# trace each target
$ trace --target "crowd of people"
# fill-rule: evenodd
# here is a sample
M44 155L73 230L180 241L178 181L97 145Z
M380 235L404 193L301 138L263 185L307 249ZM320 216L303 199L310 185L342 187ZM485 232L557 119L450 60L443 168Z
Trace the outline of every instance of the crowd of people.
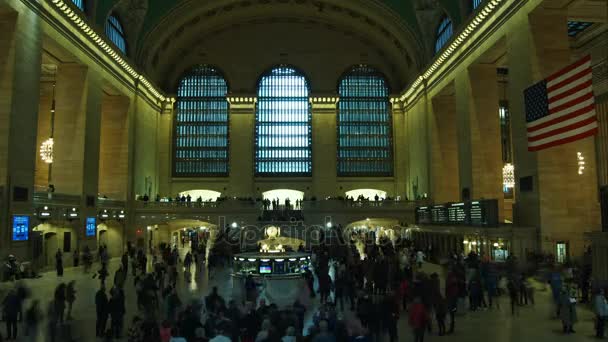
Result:
M100 268L91 275L99 281L99 288L95 294L96 336L103 341L158 342L240 341L245 342L279 341L284 342L306 341L315 342L350 341L401 341L409 338L399 318L405 316L414 341L423 341L426 334L434 332L439 336L452 334L457 328L457 312L500 308L505 295L508 299L511 315L517 316L521 307L534 305L535 297L530 278L513 267L498 267L482 255L455 253L449 258L443 286L441 276L434 272L424 272L428 248L423 249L404 239L390 240L384 237L378 239L371 233L353 232L349 237L338 231L337 239L350 240L348 244L322 237L320 244L312 248L312 265L304 275L303 297L294 298L293 304L283 307L266 301L262 288L250 276L245 283L245 298L241 301L222 296L216 286L203 300L183 298L179 287L192 281L192 277L202 277L211 262L217 265L231 261L231 250L222 248L221 237L211 250L208 261L207 241L183 241L181 254L176 246L161 245L147 252L129 245L109 283L107 248L101 247L98 258ZM3 300L3 315L6 322L6 339L17 339L20 320L30 341L35 341L40 331L51 341L75 341L68 323L72 318L72 307L77 298L76 282L58 284L44 315L39 300L32 300L26 309L24 305L32 293L20 283ZM554 268L547 278L555 303L556 315L562 321L564 333L574 333L577 297L568 274ZM603 291L597 291L592 301L597 318L597 337L604 337L604 323L608 315L608 305ZM137 297L137 308L127 308L125 286L133 286ZM127 310L136 310L131 321L125 322ZM304 324L307 316L312 316L312 325Z

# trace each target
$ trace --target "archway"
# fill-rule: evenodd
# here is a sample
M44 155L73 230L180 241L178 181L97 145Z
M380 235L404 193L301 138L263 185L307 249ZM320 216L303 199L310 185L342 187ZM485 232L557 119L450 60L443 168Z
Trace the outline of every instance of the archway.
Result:
M267 191L263 193L263 198L271 201L279 199L278 200L281 205L284 204L286 199L289 199L291 203L296 203L294 202L303 200L304 196L304 192L296 190L290 189L276 189L274 190Z
M194 202L198 200L199 198L204 202L214 202L218 199L217 198L221 197L221 192L211 190L203 189L200 189L196 190L189 190L180 192L179 194L180 198L182 196L188 197L186 196L190 195L192 201Z
M367 200L374 201L376 200L376 196L378 196L378 200L384 200L386 197L386 191L375 189L354 189L356 190L346 191L345 195L356 200L361 197Z

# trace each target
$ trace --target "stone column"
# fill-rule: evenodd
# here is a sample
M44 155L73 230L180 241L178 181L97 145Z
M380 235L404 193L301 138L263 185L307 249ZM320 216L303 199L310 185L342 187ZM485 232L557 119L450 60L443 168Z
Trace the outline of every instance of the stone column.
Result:
M409 157L407 142L406 119L402 104L394 101L392 109L393 131L393 160L395 191L395 196L400 196L403 201L407 195L407 179L409 178L408 155Z
M228 194L230 196L244 197L253 195L260 196L254 190L255 150L255 97L247 97L245 98L232 98L230 105L230 170Z
M518 27L508 34L508 57L511 71L510 99L519 99L514 107L513 124L514 151L517 187L521 176L534 176L534 187L532 192L519 192L517 198L517 223L527 223L525 219L529 215L537 220L537 225L541 230L541 246L544 252L555 253L555 243L559 241L569 242L570 255L574 257L582 255L584 246L583 232L600 230L600 222L597 186L594 137L536 152L528 152L525 127L525 115L522 92L525 88L547 77L573 62L571 55L567 33L567 13L563 10L546 9L541 5L529 15L527 22L522 19L522 27ZM583 153L587 167L582 175L578 175L577 152ZM525 56L519 55L523 52L512 51L524 48Z
M440 203L454 201L458 201L460 198L459 158L457 129L455 96L452 94L439 94L432 99L432 109L429 124L431 144L431 163L430 167L431 179L431 198L436 203Z
M307 198L313 195L320 199L327 196L344 195L343 193L338 193L337 184L337 98L325 97L316 97L311 99L312 107L312 155L313 159L312 186L312 193L306 194Z
M126 200L127 196L128 170L128 148L129 138L128 115L130 104L129 98L124 96L111 96L105 95L103 99L101 111L102 120L101 125L101 136L99 154L99 193L114 199ZM159 144L159 148L163 146L170 146L168 138L164 143ZM149 194L153 199L156 194Z
M471 199L499 199L499 220L503 222L504 195L502 191L502 169L501 136L499 114L499 102L498 81L496 68L493 64L489 65L475 64L456 78L456 89L458 124L458 133L459 165L461 188L470 188Z
M87 93L87 67L76 63L60 64L57 71L56 96L56 106L54 122L54 158L51 175L49 182L55 186L56 192L63 194L81 195L83 191L83 173L85 150L85 141Z
M36 131L38 115L38 97L40 86L42 46L41 19L21 1L8 0L4 5L0 5L0 60L0 185L3 189L0 200L0 210L3 218L0 222L0 242L6 247L12 239L11 218L13 214L27 214L32 212L32 200L34 179L35 159L38 155L38 148L36 144ZM11 252L22 258L30 258L26 243L11 243ZM15 187L26 188L28 197L23 201L13 201L13 191ZM8 252L7 248L2 248L1 256Z

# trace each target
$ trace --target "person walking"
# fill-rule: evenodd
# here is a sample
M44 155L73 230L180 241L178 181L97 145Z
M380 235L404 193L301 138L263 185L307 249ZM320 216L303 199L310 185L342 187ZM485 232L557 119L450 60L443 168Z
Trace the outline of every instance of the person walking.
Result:
M62 277L63 275L63 270L64 272L63 266L62 253L60 249L58 249L55 255L56 263L56 268L57 276Z
M57 319L57 323L61 325L64 323L64 317L66 297L66 286L63 282L57 286L54 296L55 309L54 313L55 313Z
M125 302L124 295L121 288L115 287L111 291L111 297L108 304L111 321L111 327L112 335L117 339L121 337L123 325L123 321L125 313Z
M409 323L414 333L414 342L423 342L424 338L425 330L429 324L430 318L426 308L422 301L421 297L416 297L413 302L409 311Z
M67 320L71 320L72 318L72 314L71 316L73 304L76 298L76 296L75 281L73 280L68 283L68 284L66 288L66 299L68 306L67 316Z
M6 323L6 335L8 340L12 339L15 340L17 339L18 327L17 320L18 322L19 306L19 299L17 294L15 290L11 290L5 298L3 302L3 309L4 319Z
M105 286L102 284L100 288L97 292L95 298L97 318L96 323L96 337L103 337L106 330L107 321L109 313L109 305L107 295L105 291Z
M567 286L561 291L559 306L560 304L559 312L559 316L562 322L563 330L565 334L575 333L573 326L577 322L576 303L576 297L571 294L571 290L569 286Z
M39 325L42 319L42 313L40 308L40 304L38 300L34 300L31 305L27 310L25 314L25 321L27 341L30 342L34 342L38 340L38 336L39 330L38 332Z
M446 334L446 328L445 321L447 313L447 304L445 298L438 292L434 298L434 302L433 305L438 327L438 336L442 336Z
M73 263L74 267L78 267L79 266L80 256L80 252L78 248L76 248L73 253Z
M606 319L608 316L608 303L605 296L603 289L599 289L596 294L593 301L594 307L594 311L596 315L596 338L604 338L605 324Z

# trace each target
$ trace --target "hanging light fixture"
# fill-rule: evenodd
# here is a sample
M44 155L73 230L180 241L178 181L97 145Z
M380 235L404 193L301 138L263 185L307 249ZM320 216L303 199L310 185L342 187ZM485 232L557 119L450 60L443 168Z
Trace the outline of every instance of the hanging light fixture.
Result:
M52 97L51 112L50 121L51 125L50 132L50 137L44 141L42 143L40 147L40 156L43 161L48 164L52 164L54 159L54 141L53 137L54 133L55 104L55 91L56 83L57 82L53 81L53 88Z
M505 188L513 188L515 185L515 181L514 168L513 164L509 163L506 163L503 167L503 184Z
M40 156L43 161L48 164L54 163L53 162L53 156L54 140L52 137L47 139L41 144L40 149Z

